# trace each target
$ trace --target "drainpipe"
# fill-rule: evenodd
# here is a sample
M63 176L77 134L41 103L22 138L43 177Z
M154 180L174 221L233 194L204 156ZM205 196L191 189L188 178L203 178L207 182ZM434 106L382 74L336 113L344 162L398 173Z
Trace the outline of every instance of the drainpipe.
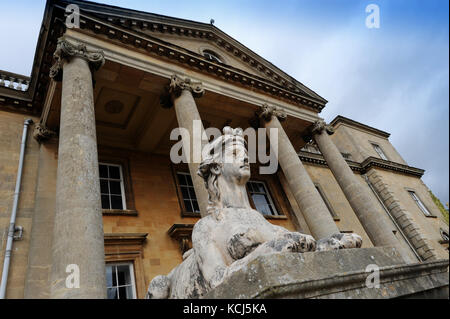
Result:
M391 214L388 208L387 208L372 184L368 178L366 174L362 174L362 175L370 188L387 214L400 233L401 235L404 239L413 252L416 257L419 261L423 261L423 260L417 252L416 250L408 238L404 233L401 228L398 224L397 222Z
M13 207L12 210L8 232L8 235L5 253L4 262L1 281L0 288L0 299L5 299L7 282L10 262L13 243L13 240L19 238L15 238L14 234L17 230L22 234L23 228L20 226L15 226L18 203L19 198L22 175L23 166L25 151L27 137L28 127L34 122L30 119L26 119L24 123L20 154L19 164L14 195Z

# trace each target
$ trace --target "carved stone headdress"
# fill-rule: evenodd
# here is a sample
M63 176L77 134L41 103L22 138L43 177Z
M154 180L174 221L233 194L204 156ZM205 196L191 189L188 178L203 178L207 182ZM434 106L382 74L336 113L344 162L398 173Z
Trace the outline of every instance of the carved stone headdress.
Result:
M208 201L207 214L212 214L217 217L217 209L220 209L220 204L221 196L219 188L217 184L217 179L221 172L221 168L223 167L224 161L225 148L229 145L241 144L246 146L246 142L243 136L243 132L241 128L232 129L231 127L227 126L223 128L223 135L217 138L213 141L205 146L202 153L203 159L198 168L197 174L203 178L205 183L205 186L208 192Z
M243 136L243 130L239 128L234 129L228 126L223 128L223 135L217 138L205 146L202 153L203 159L199 166L197 174L204 179L206 183L211 173L212 166L223 165L223 156L226 145L237 144L241 143L246 147L246 142Z

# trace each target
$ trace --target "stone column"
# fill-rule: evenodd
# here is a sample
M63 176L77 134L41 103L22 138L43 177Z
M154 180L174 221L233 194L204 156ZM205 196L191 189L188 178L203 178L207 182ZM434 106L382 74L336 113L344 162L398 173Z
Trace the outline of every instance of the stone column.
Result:
M176 75L173 75L169 86L169 92L174 106L179 127L187 129L190 135L190 141L183 140L183 145L184 149L190 148L190 161L188 158L188 165L200 211L201 217L207 216L208 194L203 180L197 173L198 167L200 163L193 161L193 152L194 120L198 120L200 124L200 129L202 136L204 132L204 128L194 99L200 97L205 93L201 83L197 82L193 82L188 78L183 79ZM202 140L201 144L202 150L207 141ZM190 143L188 148L186 143Z
M106 280L104 256L104 240L100 190L93 89L92 72L102 66L104 62L103 51L89 52L84 44L72 44L60 37L54 56L57 60L50 72L50 76L56 80L62 80L62 90L56 194L55 217L53 235L52 264L50 298L106 298Z
M387 216L377 208L377 204L373 201L368 192L367 188L362 185L357 179L345 160L329 136L334 132L331 126L327 126L323 119L315 122L311 130L312 135L328 165L358 218L369 237L375 246L390 246L398 248L400 253L403 249L400 245L400 243L391 231L387 220Z
M283 111L265 104L261 108L259 115L263 120L268 135L270 136L270 129L274 128L278 129L278 161L288 182L290 188L302 212L312 234L317 239L321 239L340 232L320 195L314 185L294 148L284 130L279 120L286 120L286 115Z

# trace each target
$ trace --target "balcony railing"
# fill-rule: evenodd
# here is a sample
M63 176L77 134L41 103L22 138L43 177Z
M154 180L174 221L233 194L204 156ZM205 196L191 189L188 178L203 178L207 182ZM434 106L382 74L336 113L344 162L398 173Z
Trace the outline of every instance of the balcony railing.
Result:
M5 71L1 70L0 71L0 88L6 88L11 89L16 91L20 91L24 92L28 90L30 82L30 77L25 76Z

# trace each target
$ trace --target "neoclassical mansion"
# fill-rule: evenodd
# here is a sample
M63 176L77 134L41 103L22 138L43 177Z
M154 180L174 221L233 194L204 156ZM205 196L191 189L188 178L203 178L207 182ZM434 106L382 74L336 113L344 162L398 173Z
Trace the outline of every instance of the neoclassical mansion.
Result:
M231 127L278 128L278 168L274 174L260 174L261 163L253 163L247 189L250 204L271 223L320 238L336 233L358 233L363 239L362 248L393 247L403 256L406 264L431 273L446 273L448 266L448 226L421 178L425 170L409 166L389 140L389 133L342 116L325 123L319 114L327 103L325 99L213 25L84 1L65 1L47 0L30 77L0 70L0 268L5 298L144 298L150 281L157 275L166 274L182 261L183 253L190 249L193 225L206 214L207 194L203 180L197 175L198 163L172 163L169 154L176 141L170 139L171 130L180 126L192 133L194 120L202 121L201 129ZM79 27L67 27L66 6L74 3L80 10ZM71 289L66 277L75 270L79 273L80 289Z

